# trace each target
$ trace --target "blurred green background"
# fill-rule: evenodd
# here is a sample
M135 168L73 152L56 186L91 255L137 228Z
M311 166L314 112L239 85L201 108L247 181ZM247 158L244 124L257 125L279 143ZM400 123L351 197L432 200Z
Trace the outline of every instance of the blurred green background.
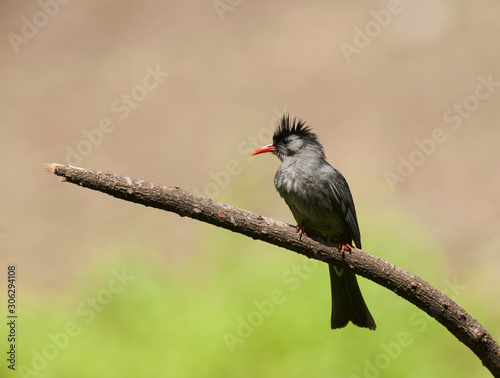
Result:
M55 162L114 172L185 189L292 224L291 214L272 186L279 160L271 156L248 157L253 148L269 143L277 119L285 110L306 120L319 136L331 164L346 176L356 203L364 249L414 273L445 292L480 321L495 338L500 340L499 270L500 224L499 167L500 34L498 2L401 2L390 14L387 2L209 1L175 2L90 1L61 3L45 1L0 2L1 53L0 149L3 158L0 230L1 286L6 294L7 265L16 264L18 289L17 372L9 371L3 359L0 376L73 377L107 376L226 377L490 377L474 354L432 319L390 291L360 277L360 286L378 326L376 333L352 326L336 331L329 330L330 298L327 267L293 253L172 214L150 209L67 184L44 172L42 163ZM447 139L422 153L419 146L441 129ZM7 351L7 326L2 320L2 352ZM389 183L388 173L401 176L398 182ZM108 118L113 126L98 131ZM403 167L411 158L414 168Z

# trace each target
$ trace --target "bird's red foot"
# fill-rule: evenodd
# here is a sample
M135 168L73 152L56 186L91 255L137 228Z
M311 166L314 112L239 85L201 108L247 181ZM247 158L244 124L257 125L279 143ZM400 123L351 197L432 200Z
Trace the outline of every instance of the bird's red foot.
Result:
M353 247L349 244L345 242L345 240L343 236L341 236L340 239L340 246L342 254L343 254L346 249L350 252L351 251Z
M303 239L302 238L302 236L304 232L304 227L303 223L299 223L296 227L297 233L299 233L299 240Z
M351 251L353 247L350 244L346 243L347 244L341 243L341 251L343 254L346 249L350 252L350 249Z

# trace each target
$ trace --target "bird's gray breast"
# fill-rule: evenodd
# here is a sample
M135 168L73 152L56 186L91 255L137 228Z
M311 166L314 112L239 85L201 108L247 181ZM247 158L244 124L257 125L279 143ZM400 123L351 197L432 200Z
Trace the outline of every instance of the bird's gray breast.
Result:
M277 190L290 208L297 223L303 223L306 231L308 230L336 239L342 234L346 233L346 227L342 216L338 212L332 202L331 184L328 179L325 171L322 169L321 164L303 164L299 161L285 161L280 166L275 176L274 182Z

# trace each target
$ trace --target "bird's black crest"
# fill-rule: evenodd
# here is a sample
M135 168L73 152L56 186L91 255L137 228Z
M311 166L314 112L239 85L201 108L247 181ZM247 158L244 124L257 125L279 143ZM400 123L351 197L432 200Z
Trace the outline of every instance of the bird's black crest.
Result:
M289 114L284 114L280 120L277 128L273 136L273 143L275 146L278 142L291 135L296 135L308 137L317 140L316 136L311 130L309 126L306 126L305 122L295 117L291 118Z

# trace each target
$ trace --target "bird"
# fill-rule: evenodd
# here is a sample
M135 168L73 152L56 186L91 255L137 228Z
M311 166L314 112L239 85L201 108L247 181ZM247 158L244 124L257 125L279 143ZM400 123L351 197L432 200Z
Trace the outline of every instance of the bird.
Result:
M279 120L272 139L273 143L259 148L253 152L251 156L269 152L277 156L282 161L274 177L275 187L290 209L297 224L297 231L301 239L303 233L313 233L340 244L342 252L349 250L354 242L357 248L361 248L361 237L354 202L347 181L341 173L327 162L324 149L317 136L304 121L285 113ZM332 302L331 329L343 328L351 321L354 325L372 330L376 330L376 324L362 296L355 274L350 270L329 264Z

